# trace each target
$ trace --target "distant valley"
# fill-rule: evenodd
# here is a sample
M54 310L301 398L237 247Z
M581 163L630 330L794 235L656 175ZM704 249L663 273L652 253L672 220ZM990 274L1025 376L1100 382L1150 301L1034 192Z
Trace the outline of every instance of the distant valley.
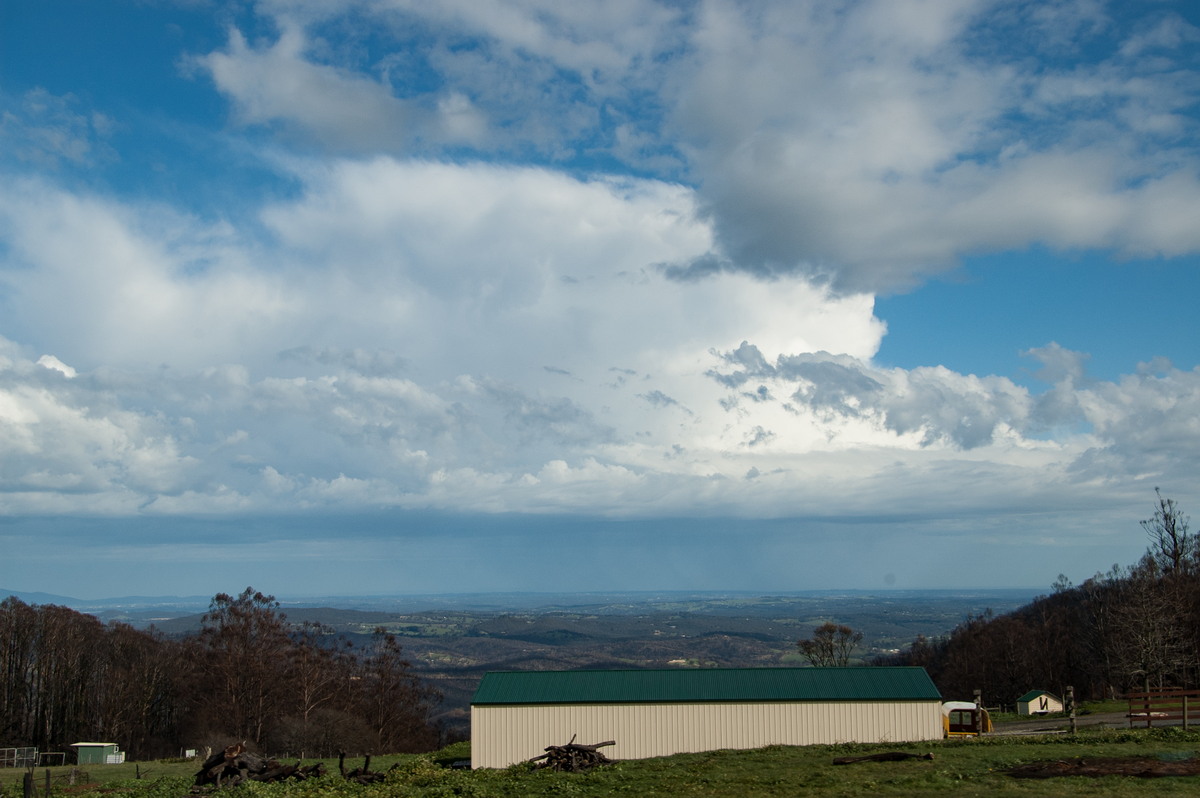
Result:
M280 599L281 610L292 623L318 622L356 642L381 627L399 638L415 670L444 693L441 719L450 729L464 730L469 719L469 701L482 674L490 670L672 667L748 667L804 664L794 644L827 620L864 632L860 653L865 657L902 648L919 635L933 638L947 633L967 617L990 611L1000 614L1029 603L1035 590L814 591L765 595L731 592L644 592L569 594L523 593ZM121 621L143 629L152 626L168 636L197 632L209 598L138 597L85 601L65 597L11 592L26 603L58 603L109 621Z

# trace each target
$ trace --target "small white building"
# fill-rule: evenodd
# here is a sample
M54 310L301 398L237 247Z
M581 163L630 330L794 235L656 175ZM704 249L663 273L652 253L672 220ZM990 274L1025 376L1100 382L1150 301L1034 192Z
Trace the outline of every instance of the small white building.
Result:
M616 742L602 752L611 759L636 759L721 749L751 749L774 744L793 745L931 740L943 738L941 696L923 667L855 667L851 668L779 668L492 672L484 676L471 704L472 767L501 768L539 756L550 744Z
M1046 691L1036 690L1026 693L1016 701L1018 715L1037 715L1064 712L1064 704L1059 698Z

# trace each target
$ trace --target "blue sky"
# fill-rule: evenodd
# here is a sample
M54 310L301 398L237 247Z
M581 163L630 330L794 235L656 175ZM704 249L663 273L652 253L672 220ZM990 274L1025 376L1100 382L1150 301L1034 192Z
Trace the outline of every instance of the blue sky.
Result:
M0 588L74 595L207 594L253 586L280 595L537 590L1048 587L1060 572L1077 581L1140 556L1156 486L1187 510L1200 506L1200 364L1193 306L1200 289L1200 10L1186 1L879 0L875 2L653 2L215 0L44 2L0 6L0 548Z

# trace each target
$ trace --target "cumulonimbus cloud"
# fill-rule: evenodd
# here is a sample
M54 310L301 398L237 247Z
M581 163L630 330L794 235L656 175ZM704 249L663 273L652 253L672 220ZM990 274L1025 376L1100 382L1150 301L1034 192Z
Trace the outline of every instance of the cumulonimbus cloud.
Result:
M258 152L288 190L246 198L242 217L81 190L49 176L19 172L0 186L4 323L0 365L0 462L4 513L218 514L305 508L421 508L507 512L770 517L937 516L952 502L1004 509L1019 494L1030 508L1104 500L1175 469L1195 473L1197 373L1159 365L1111 382L1088 380L1081 355L1049 345L1035 352L1048 388L1039 394L1002 376L961 374L935 364L904 370L873 363L886 327L874 314L875 293L911 285L968 253L1043 244L1167 255L1196 251L1197 158L1189 148L1195 65L1181 54L1195 32L1184 20L1162 15L1128 32L1095 15L1070 28L1096 51L1077 67L1030 72L1018 55L988 47L990 23L1028 27L1034 49L1065 30L1030 5L979 3L704 4L687 8L630 0L613 17L658 21L625 28L597 13L541 3L361 4L345 19L329 5L279 1L258 6L279 28L260 41L233 29L224 47L189 59L230 103L234 124L280 134ZM365 19L385 51L375 63L355 62ZM422 48L421 81L404 82L417 36Z

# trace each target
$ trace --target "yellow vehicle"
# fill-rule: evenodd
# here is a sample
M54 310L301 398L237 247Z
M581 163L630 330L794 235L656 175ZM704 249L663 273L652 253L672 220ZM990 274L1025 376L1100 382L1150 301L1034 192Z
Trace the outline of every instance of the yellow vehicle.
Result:
M945 701L942 706L944 732L946 737L972 736L992 732L992 723L987 710L972 702L962 701Z

